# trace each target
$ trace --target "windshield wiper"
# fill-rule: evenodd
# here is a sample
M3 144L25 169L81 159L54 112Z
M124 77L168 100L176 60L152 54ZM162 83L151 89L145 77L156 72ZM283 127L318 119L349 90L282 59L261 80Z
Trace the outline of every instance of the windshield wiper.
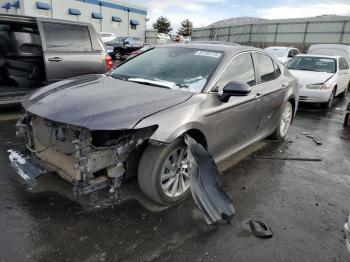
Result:
M188 88L189 86L189 85L182 83L177 83L176 86L178 86L180 88Z
M128 81L148 85L164 88L171 89L173 89L175 85L175 83L171 82L165 82L161 81L151 80L140 78L129 78Z

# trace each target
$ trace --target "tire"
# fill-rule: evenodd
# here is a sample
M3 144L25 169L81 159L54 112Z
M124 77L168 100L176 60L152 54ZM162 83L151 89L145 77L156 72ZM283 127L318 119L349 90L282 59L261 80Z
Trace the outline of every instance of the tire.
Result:
M187 151L186 146L182 139L177 139L171 144L164 146L157 146L149 144L143 153L139 164L138 175L138 181L141 191L149 198L158 204L165 205L173 204L179 202L187 197L190 192L189 182L189 177L186 158L187 158ZM173 152L179 153L182 148L184 153L183 152L182 170L179 164L175 169L171 164L172 156ZM167 190L165 189L167 185L171 187ZM175 194L172 195L172 192L175 187ZM187 176L183 173L187 171ZM184 189L181 193L181 187ZM173 180L172 186L170 185Z
M287 134L289 128L291 124L293 117L293 107L291 103L292 102L287 101L283 106L281 114L278 125L273 133L270 137L275 140L284 140Z
M348 85L343 92L338 96L341 98L345 98L348 91L348 87L349 89Z
M330 109L332 106L334 101L335 95L335 89L334 89L331 94L328 102L325 103L321 103L321 108L326 109Z
M120 50L115 50L114 52L114 56L116 60L121 60L122 56L122 54Z

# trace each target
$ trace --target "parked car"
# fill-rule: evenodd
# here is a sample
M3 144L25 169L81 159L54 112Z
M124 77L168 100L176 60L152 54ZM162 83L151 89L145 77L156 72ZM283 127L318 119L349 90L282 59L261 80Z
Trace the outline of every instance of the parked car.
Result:
M5 104L18 103L22 97L35 89L45 85L51 83L71 77L87 74L103 73L112 68L112 63L111 59L107 54L101 41L94 29L90 24L50 19L0 14L0 104Z
M345 240L346 244L347 251L350 253L350 214L346 221L344 225Z
M140 38L132 37L117 37L112 40L108 42L105 43L108 51L109 53L114 59L119 60L123 58L123 56L129 55L134 51L139 49L143 47L143 43Z
M128 56L128 60L129 59L144 52L149 50L155 47L155 45L153 45L149 44L151 45L146 45L140 49L134 51Z
M159 44L167 44L171 43L171 40L169 35L165 34L157 34L157 36L156 43Z
M282 64L286 64L289 60L300 53L298 49L293 47L284 47L272 46L264 49L266 52L277 57L277 58Z
M111 41L116 38L116 35L114 33L100 32L99 34L104 44L105 43Z
M350 86L350 72L348 63L344 57L336 56L312 55L298 55L289 61L286 66L294 77L295 76L299 81L300 85L299 98L301 102L316 103L320 103L322 108L330 108L336 96L346 97L345 96Z
M187 151L183 138L186 133L208 150L217 162L222 160L255 142L270 136L276 139L284 139L298 106L298 88L297 81L284 66L262 50L249 47L220 44L189 44L183 44L159 46L127 61L106 75L89 75L67 80L45 87L29 96L22 104L26 113L19 119L17 135L25 140L31 159L12 151L10 158L19 175L27 181L33 181L44 169L54 171L73 184L76 193L83 194L111 186L113 190L118 189L122 181L131 176L138 176L139 187L145 195L157 203L165 205L180 201L188 195L190 179L188 174ZM33 171L33 165L40 165L39 171Z
M337 56L343 56L347 61L349 65L350 63L350 45L334 44L318 44L314 45L311 45L308 50L308 54L326 55Z

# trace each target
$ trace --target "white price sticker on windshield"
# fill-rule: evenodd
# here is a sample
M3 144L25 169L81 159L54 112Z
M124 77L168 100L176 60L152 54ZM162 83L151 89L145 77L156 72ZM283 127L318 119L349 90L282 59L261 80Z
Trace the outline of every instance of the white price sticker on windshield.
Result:
M212 52L208 51L198 51L193 55L200 56L205 56L209 57L218 58L221 56L221 53Z

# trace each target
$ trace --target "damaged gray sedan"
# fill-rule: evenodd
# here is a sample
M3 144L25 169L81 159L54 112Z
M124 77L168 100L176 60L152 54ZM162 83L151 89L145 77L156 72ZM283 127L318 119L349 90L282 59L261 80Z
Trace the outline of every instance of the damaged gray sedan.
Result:
M157 203L165 205L180 201L188 195L190 187L186 145L183 140L184 135L188 135L207 149L218 162L255 142L270 136L280 140L284 138L292 121L298 105L298 88L296 79L276 60L260 49L226 44L192 43L184 45L170 45L154 48L125 62L113 71L105 75L89 75L68 79L45 87L27 97L22 103L25 111L17 123L17 135L25 141L27 152L11 152L10 159L18 174L31 185L35 185L36 178L48 171L56 173L71 183L76 194L87 194L97 190L107 189L111 192L118 192L124 180L137 175L141 191L148 197Z

